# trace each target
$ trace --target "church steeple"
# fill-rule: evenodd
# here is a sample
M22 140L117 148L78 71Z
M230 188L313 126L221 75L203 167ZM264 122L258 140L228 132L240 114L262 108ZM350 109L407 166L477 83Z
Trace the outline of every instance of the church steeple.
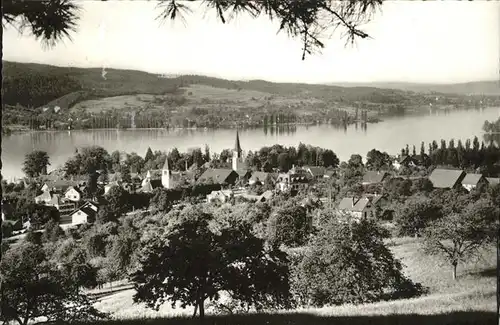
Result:
M167 157L163 166L162 171L161 181L164 188L170 188L170 175L171 177L168 161L168 157Z
M233 150L232 165L232 170L237 171L241 169L243 165L242 152L242 151L239 139L239 133L237 129L236 135L235 146Z
M164 165L162 169L165 170L169 171L168 156L165 161Z
M241 156L242 151L239 138L239 133L237 129L236 135L235 146L233 151L236 153L237 153L237 157L240 158Z

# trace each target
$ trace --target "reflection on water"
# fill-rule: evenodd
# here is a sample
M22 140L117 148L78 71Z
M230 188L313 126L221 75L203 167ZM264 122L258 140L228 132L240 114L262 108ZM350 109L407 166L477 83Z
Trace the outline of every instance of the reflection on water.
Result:
M422 141L428 143L434 140L446 139L465 140L476 135L484 139L486 144L492 141L499 141L499 135L482 134L482 126L485 120L496 120L500 115L500 108L489 108L476 110L458 111L434 111L418 116L401 116L390 118L385 118L383 122L368 125L361 123L350 125L282 125L264 128L246 129L240 131L240 141L244 151L255 150L266 145L280 144L288 146L297 146L300 142L331 149L338 155L341 160L347 160L353 152L364 155L373 148L397 155L406 144L419 146ZM136 129L134 130L85 130L36 132L4 136L2 143L2 174L7 178L22 177L21 167L25 154L34 149L44 150L49 154L52 168L61 165L74 154L76 148L93 145L100 145L109 151L120 150L135 152L144 156L149 146L153 150L170 150L175 147L182 151L194 147L202 147L207 143L214 153L234 146L235 130L173 129Z

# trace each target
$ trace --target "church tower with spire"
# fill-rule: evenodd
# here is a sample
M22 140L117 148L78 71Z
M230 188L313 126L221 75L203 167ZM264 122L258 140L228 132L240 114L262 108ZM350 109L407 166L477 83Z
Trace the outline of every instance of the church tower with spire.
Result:
M244 164L243 162L242 151L239 139L239 134L237 129L236 136L235 146L233 150L232 167L233 171L237 171L242 168Z
M168 160L168 156L166 159L163 167L162 170L161 182L163 187L169 189L170 187L170 183L171 173L169 167Z

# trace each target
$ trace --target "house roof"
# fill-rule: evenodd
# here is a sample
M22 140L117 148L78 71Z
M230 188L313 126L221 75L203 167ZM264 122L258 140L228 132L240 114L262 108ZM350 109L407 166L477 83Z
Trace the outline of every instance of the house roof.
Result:
M378 203L383 199L387 197L384 195L372 194L368 194L370 195L363 195L362 197L369 199L372 205L376 205Z
M367 206L368 204L369 206L370 201L369 199L365 197L358 199L351 197L346 197L341 200L341 201L338 206L339 211L340 210L345 210L355 212L363 212Z
M148 171L145 176L145 178L147 177L147 173L151 174L150 175L151 180L152 179L161 178L162 172L162 170L158 169L154 169L152 170L148 170Z
M42 194L39 195L34 198L37 199L43 200L45 201L50 200L52 199L52 195L51 195L50 191L43 191Z
M58 180L44 182L50 189L56 188L55 189L59 190L66 191L68 187L73 186L73 187L77 187L79 183L79 181L68 180L62 179L56 179Z
M384 180L387 175L388 177L388 173L384 172L374 171L368 171L364 174L362 183L374 184L372 183L380 183Z
M486 177L486 179L490 185L495 185L500 184L500 178L498 178Z
M157 180L153 179L144 184L139 191L142 192L152 192L154 189L162 187L162 185L161 180Z
M97 211L96 211L89 206L85 206L85 205L75 210L68 216L72 217L71 216L79 211L83 212L84 213L88 216L88 221L92 221L91 222L95 221L95 218L97 214Z
M84 203L80 208L86 207L90 207L91 209L98 210L98 204L91 201L88 201Z
M82 194L82 193L81 189L77 186L71 186L67 188L66 192L72 189L74 190L80 194Z
M477 185L480 180L483 176L481 174L467 173L465 177L463 178L462 183L462 184L467 185Z
M268 190L261 194L258 200L261 201L263 199L267 200L266 201L272 198L274 195L273 191L269 190Z
M325 173L325 169L324 167L316 166L309 166L307 167L303 167L307 170L314 176L323 176Z
M438 168L434 169L429 178L435 188L452 188L460 181L465 177L465 172L461 170L457 170L443 169Z
M335 175L335 171L333 170L326 170L325 173L326 176L331 177Z
M53 194L52 193L50 202L53 204L57 204L57 206L60 202L61 204L61 198L59 194Z
M270 173L263 172L259 171L254 171L256 172L252 172L252 174L250 178L251 180L258 181L256 180L262 181L266 180L270 175Z
M199 177L198 181L205 181L212 178L215 183L221 183L226 182L229 177L234 171L230 169L208 169Z

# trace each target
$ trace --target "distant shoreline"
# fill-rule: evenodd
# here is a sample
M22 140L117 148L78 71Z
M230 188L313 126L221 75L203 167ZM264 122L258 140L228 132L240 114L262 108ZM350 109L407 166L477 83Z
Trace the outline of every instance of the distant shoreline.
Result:
M213 128L203 127L193 127L189 128L181 127L172 127L166 128L162 127L158 128L96 128L64 129L34 130L10 129L9 133L3 133L3 135L19 134L24 133L24 134L35 133L63 132L80 131L87 131L110 130L122 131L135 130L233 130L238 128L242 130L249 129L260 129L267 128L263 125L259 126L251 127L237 127L239 126L231 127L217 127ZM330 125L337 125L341 126L343 124L337 124L323 123L319 124L309 123L291 123L289 124L283 124L268 126L266 127L270 129L273 128L273 129L283 127L299 126ZM382 122L383 120L379 119L374 121L366 121L367 124ZM349 123L345 125L350 125L358 123L366 123L362 121L358 121L356 122ZM4 128L10 126L1 126Z

